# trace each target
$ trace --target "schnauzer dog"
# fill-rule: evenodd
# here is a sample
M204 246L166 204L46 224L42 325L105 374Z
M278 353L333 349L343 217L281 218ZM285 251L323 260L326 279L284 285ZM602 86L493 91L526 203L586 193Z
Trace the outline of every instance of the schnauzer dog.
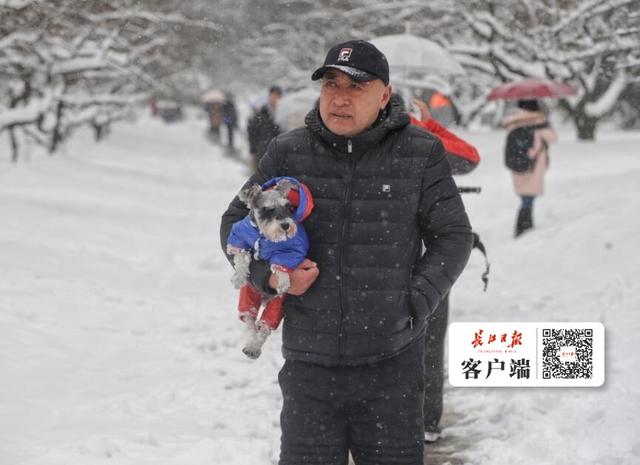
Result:
M314 203L309 189L295 178L287 177L277 177L262 185L255 184L242 190L238 197L249 209L249 214L242 220L234 224L227 242L227 253L232 255L235 272L231 282L240 292L238 308L240 318L246 325L248 337L242 353L253 359L259 358L266 339L278 326L284 315L283 308L284 296L290 286L290 274L305 258L309 247L307 235L301 223L311 212ZM277 279L276 296L264 296L248 282L250 265L253 259L266 261ZM266 304L259 318L258 316L262 302Z

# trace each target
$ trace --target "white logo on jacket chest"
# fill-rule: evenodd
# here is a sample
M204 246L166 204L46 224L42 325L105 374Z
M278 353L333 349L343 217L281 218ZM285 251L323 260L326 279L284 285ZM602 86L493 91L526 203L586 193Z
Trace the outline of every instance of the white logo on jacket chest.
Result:
M391 185L387 184L382 184L382 192L389 193L387 192L391 192Z

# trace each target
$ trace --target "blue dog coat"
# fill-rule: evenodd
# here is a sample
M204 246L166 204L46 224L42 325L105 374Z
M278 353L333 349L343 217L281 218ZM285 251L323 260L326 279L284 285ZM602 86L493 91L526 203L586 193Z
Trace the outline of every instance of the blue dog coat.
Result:
M303 261L307 254L309 246L308 236L301 223L311 212L313 205L313 200L310 192L306 185L300 183L297 179L289 177L275 177L263 184L262 189L266 190L273 187L282 179L286 179L298 186L299 201L293 217L297 224L297 231L294 236L283 241L275 242L269 240L262 236L257 226L251 220L249 216L233 224L232 228L227 241L228 245L245 250L251 250L255 258L267 261L271 265L278 265L293 270Z

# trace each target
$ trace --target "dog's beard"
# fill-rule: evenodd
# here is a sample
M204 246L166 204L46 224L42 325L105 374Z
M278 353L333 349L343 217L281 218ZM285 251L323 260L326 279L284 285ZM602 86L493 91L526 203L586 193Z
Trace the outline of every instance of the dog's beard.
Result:
M284 221L289 225L288 229L285 231L281 226L281 222L268 222L264 224L260 224L260 230L264 237L273 242L279 242L284 241L296 235L297 231L297 226L295 222L288 220Z

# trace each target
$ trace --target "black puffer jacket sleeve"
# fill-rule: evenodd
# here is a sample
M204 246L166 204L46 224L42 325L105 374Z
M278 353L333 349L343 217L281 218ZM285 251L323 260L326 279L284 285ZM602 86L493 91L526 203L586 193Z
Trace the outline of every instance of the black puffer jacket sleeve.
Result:
M411 301L417 314L428 316L433 312L443 297L447 294L466 264L472 248L473 238L469 221L457 187L451 175L451 169L445 157L442 142L436 141L425 170L418 216L422 237L426 250L414 268L412 275Z
M254 184L262 184L273 177L277 176L278 168L278 164L276 154L277 150L277 138L274 138L270 143L265 154L261 159L256 173L247 180L240 190ZM236 194L221 219L220 232L220 237L222 249L230 263L234 263L231 255L226 254L226 245L229 234L234 223L245 218L248 213L248 209L244 203L240 201ZM250 267L250 281L252 285L261 291L264 295L272 295L276 293L268 286L268 282L271 272L267 263L261 260L252 260Z

